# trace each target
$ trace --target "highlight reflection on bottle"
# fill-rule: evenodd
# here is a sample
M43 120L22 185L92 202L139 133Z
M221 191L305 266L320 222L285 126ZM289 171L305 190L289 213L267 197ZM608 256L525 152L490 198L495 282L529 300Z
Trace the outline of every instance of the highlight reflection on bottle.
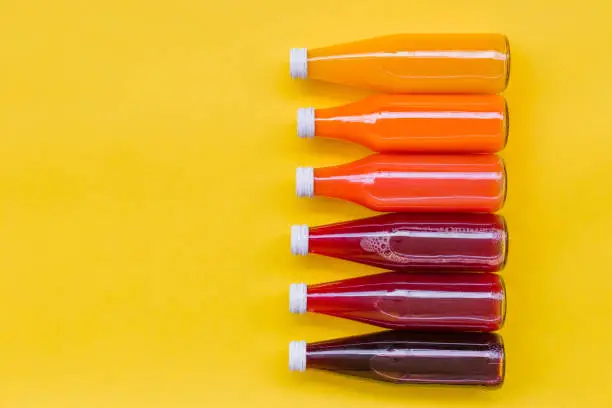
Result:
M297 122L298 135L303 138L324 137L345 140L363 145L376 152L395 153L417 152L422 153L495 153L503 149L506 143L509 125L507 107L504 98L498 95L386 95L372 95L360 101L341 106L321 109L305 108L298 109Z
M473 214L449 213L392 213L367 218L313 227L302 225L294 225L291 230L291 252L298 255L317 254L383 268L388 270L411 271L454 272L458 271L481 272L495 272L504 268L506 262L508 247L508 232L503 216L485 213Z
M290 73L293 78L308 78L371 89L389 93L454 93L465 94L470 93L495 94L503 91L508 83L510 71L510 50L507 38L500 34L397 34L315 49L293 48L290 54Z
M506 301L503 281L500 276L493 274L475 274L465 273L443 274L404 273L392 272L312 285L296 284L290 285L290 310L294 313L312 312L361 322L391 329L466 331L477 331L488 332L500 329L504 322Z
M505 357L502 337L492 333L457 333L394 331L377 333L306 344L305 340L290 342L289 353L289 368L293 371L304 371L308 369L319 369L337 373L399 384L428 384L500 386L504 380Z
M387 212L495 212L503 206L506 193L506 175L503 160L496 155L407 155L375 154L351 163L323 168L299 167L296 172L296 192L298 197L326 196L351 201L376 211Z

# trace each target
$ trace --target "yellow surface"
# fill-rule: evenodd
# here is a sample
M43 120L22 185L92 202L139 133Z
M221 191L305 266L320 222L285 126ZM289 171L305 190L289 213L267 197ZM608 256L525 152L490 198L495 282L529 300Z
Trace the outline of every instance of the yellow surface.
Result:
M476 1L282 1L6 0L0 3L0 227L0 406L9 408L84 407L225 407L278 408L327 407L611 407L610 385L612 292L610 233L612 226L610 171L612 152L612 60L609 0L566 3L548 0ZM290 46L314 47L377 35L404 32L504 32L510 36L513 54L512 79L507 95L512 111L512 135L506 152L510 182L506 210L512 237L509 264L505 272L509 297L508 318L503 333L507 346L507 381L501 390L423 388L372 383L321 373L288 373L286 344L292 339L320 340L375 330L364 325L321 317L291 316L288 311L287 292L289 282L318 282L370 273L372 269L316 257L296 258L289 254L289 226L294 223L322 224L370 214L362 208L330 200L299 200L294 197L293 177L296 165L336 164L366 155L365 149L339 142L303 141L295 137L294 116L298 106L329 106L360 98L364 93L332 86L290 82L287 63Z

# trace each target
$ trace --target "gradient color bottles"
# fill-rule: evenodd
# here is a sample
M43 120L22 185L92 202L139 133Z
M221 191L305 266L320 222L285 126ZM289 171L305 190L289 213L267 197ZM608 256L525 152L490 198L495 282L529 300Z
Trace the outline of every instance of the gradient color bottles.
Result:
M443 274L404 273L392 272L313 285L297 284L290 285L290 310L295 313L313 312L352 320L390 329L469 331L489 332L500 329L504 323L506 301L503 281L500 276L493 274L475 274L465 273Z
M485 213L473 214L451 213L436 214L426 213L392 213L361 219L314 227L303 225L296 225L291 228L291 252L296 255L317 254L360 263L390 270L405 271L422 271L443 272L447 271L494 272L501 270L505 266L508 249L508 232L503 216Z
M389 331L384 332L312 343L296 341L290 343L289 352L289 368L293 371L304 371L308 369L316 369L375 380L403 384L427 384L500 386L504 379L505 358L502 338L492 333L436 333L401 331Z
M510 69L510 51L507 38L499 34L397 34L315 49L293 48L290 54L290 73L293 78L308 78L366 88L389 93L471 93L494 94L503 91L507 85Z
M296 192L299 197L325 196L347 200L380 212L495 212L503 206L506 193L506 174L502 159L495 155L402 155L376 154L348 164L314 169L310 167L299 167L296 172Z
M360 101L342 106L324 109L304 108L298 110L297 121L298 136L307 138L322 137L341 139L361 144L376 152L397 153L413 152L424 153L494 153L503 149L506 143L508 131L508 118L506 102L503 97L496 95L375 95Z

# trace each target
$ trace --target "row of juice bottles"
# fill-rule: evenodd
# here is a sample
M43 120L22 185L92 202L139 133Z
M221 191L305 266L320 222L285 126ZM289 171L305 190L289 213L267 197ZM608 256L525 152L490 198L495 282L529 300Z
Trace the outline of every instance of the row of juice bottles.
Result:
M503 325L506 309L504 280L494 273L505 267L508 251L508 232L503 216L492 214L503 207L506 196L506 173L503 161L495 154L506 146L509 126L507 105L503 97L496 94L504 90L509 80L510 54L506 36L495 34L405 34L382 37L313 50L292 49L290 56L291 77L310 78L366 88L387 93L343 106L325 109L303 108L298 110L298 137L328 137L360 143L377 153L352 163L322 168L299 167L296 172L296 192L299 197L325 196L347 200L386 214L364 219L314 227L296 225L291 228L291 250L296 255L319 254L391 270L386 273L314 285L298 284L290 285L290 310L294 313L314 312L353 320L392 330L372 334L312 343L293 341L289 348L289 368L298 371L314 368L396 383L421 383L498 386L504 380L505 358L502 338L493 332Z

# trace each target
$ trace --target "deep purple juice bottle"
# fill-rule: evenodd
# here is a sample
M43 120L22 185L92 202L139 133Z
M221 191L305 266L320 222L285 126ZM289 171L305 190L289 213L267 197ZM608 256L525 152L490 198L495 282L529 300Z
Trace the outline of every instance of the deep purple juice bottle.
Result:
M505 359L502 337L491 333L437 333L398 331L388 331L379 333L306 344L303 340L291 342L289 354L289 366L292 371L304 371L308 369L319 369L376 380L397 383L497 386L503 384Z
M485 332L498 330L503 324L505 316L505 292L502 278L494 274L451 273L451 274L391 272L314 285L294 284L290 286L290 310L295 313L313 312L352 320L390 329L469 331L481 331Z
M496 272L503 268L507 259L508 241L508 234L504 217L493 214L431 214L393 213L357 220L309 228L304 225L292 227L291 240L291 249L294 254L305 255L309 253L318 254L397 271L445 271Z

